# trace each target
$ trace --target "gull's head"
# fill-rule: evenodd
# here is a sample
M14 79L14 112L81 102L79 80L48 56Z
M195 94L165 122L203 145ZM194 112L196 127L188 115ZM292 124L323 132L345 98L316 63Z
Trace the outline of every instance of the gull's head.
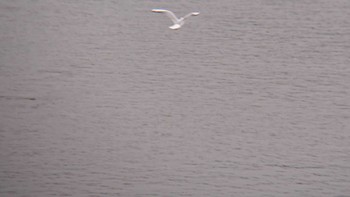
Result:
M199 12L192 12L191 16L192 14L192 16L196 16L200 14Z

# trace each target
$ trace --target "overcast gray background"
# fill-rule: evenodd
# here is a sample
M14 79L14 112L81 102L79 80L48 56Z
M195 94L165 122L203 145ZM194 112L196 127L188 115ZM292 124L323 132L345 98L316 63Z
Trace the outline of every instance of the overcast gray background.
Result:
M321 196L330 197L350 196L350 0L251 0L203 0L199 1L123 0L107 1L85 0L16 0L1 0L0 6L0 195L8 197L75 196L81 197L114 196L130 197L229 196ZM182 28L176 31L170 30L171 21L165 16L151 12L151 8L164 8L172 10L179 16L195 10L202 13L197 17L191 17Z

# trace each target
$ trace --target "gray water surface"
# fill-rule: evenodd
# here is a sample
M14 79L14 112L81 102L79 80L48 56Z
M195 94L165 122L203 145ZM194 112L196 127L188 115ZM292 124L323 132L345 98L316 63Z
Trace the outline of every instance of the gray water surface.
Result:
M330 197L350 196L350 0L295 0L291 1L261 0L175 1L145 0L141 1L47 0L26 0L20 1L2 0L0 7L0 196L18 197L77 196L81 197L112 196L176 197L183 196L304 196ZM167 17L150 12L151 8L164 8L172 10L179 16L195 11L201 11L200 16L189 18L181 29L174 31L169 29L171 22Z

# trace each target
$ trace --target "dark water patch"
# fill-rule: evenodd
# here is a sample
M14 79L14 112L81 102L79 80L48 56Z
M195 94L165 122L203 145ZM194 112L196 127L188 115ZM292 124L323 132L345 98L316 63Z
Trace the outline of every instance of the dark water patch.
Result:
M0 99L9 100L27 100L34 101L38 99L34 97L15 96L8 96L0 95Z

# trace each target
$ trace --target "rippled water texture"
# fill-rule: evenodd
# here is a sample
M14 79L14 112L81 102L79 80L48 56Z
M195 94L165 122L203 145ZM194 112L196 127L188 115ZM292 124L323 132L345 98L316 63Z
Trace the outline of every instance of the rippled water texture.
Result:
M61 0L25 0L21 1L1 0L0 8L0 196L15 197L79 196L83 197L112 196L164 197L195 196L294 196L341 197L350 196L350 0L255 0L249 1L239 0L163 1L157 0L129 1ZM151 12L151 8L164 8L172 10L179 16L195 11L201 12L200 16L189 18L181 29L175 31L168 29L172 22L165 16Z

